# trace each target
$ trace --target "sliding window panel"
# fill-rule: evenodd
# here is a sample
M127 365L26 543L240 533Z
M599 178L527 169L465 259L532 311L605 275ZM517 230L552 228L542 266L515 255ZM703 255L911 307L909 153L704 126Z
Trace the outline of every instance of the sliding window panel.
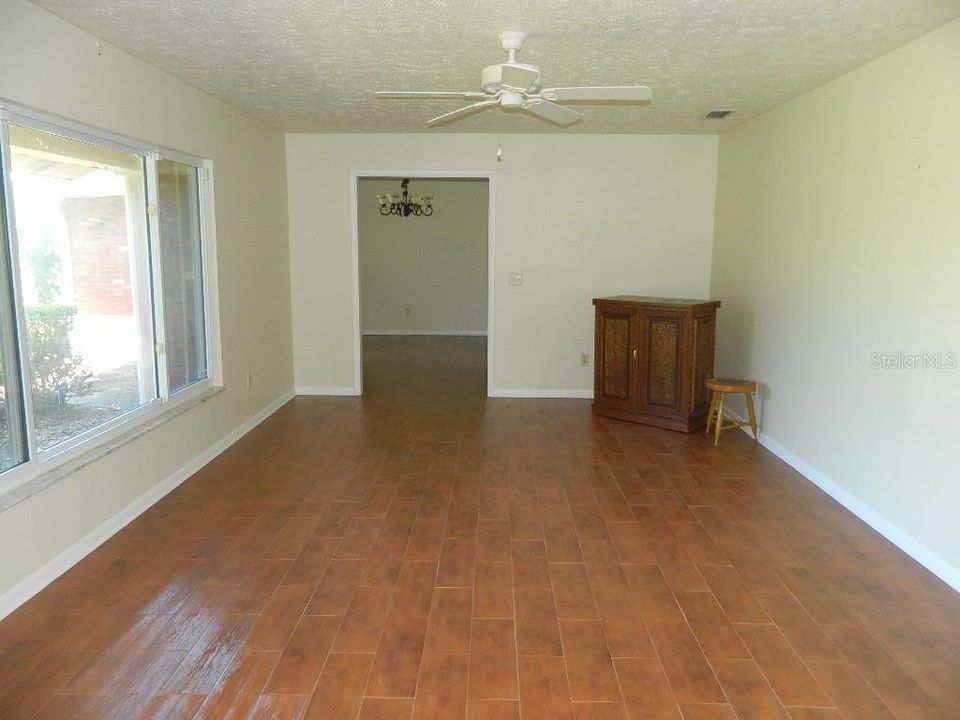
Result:
M157 187L160 246L160 263L163 305L163 320L168 388L171 394L205 380L208 375L208 366L204 302L203 253L201 232L200 171L197 167L161 158L157 163Z
M18 256L15 260L19 274L35 438L40 452L75 444L158 398L156 374L143 156L11 123L9 127L11 178Z
M20 362L17 350L16 318L12 277L10 270L10 237L8 231L8 206L4 192L7 175L0 172L0 472L6 471L28 460L28 445L25 425ZM4 167L8 167L7 154L0 149ZM0 136L6 136L6 123L1 123ZM0 145L5 146L0 139Z
M15 467L28 459L26 436L23 421L23 409L20 392L19 365L15 348L15 321L7 308L3 308L0 312L0 354L0 431L0 473Z

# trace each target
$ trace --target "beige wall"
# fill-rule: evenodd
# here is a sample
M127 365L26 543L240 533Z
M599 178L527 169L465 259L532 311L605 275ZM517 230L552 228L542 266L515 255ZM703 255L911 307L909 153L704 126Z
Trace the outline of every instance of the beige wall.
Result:
M221 323L225 392L0 515L0 595L93 530L292 388L291 338L283 134L106 45L98 58L95 38L22 0L2 0L0 19L0 97L78 121L212 159L214 163ZM246 371L253 372L254 389L246 390Z
M487 325L487 262L488 182L468 179L412 179L408 188L412 197L431 196L435 198L434 213L428 217L381 216L376 195L387 193L400 195L400 179L362 178L358 184L358 210L361 305L361 329L365 332L451 332L484 333Z
M496 163L496 135L287 135L287 157L290 218L295 377L297 386L347 391L353 384L350 171L491 171L495 172L493 387L502 393L591 394L593 367L579 367L580 353L593 353L592 296L629 292L700 297L708 293L715 187L717 137L709 136L504 135L502 162ZM524 272L523 287L508 286L509 271Z
M718 361L722 372L757 377L764 386L763 428L768 443L960 589L960 474L956 456L957 414L960 407L960 370L873 370L871 353L960 353L958 294L960 257L960 22L955 22L721 136L717 217L712 289L724 305L720 315Z

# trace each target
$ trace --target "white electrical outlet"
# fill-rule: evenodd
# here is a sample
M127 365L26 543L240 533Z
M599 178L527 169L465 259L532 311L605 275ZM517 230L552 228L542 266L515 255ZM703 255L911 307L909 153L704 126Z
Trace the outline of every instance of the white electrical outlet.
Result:
M584 353L580 355L580 365L583 366L589 366L589 355L588 353Z
M515 271L510 271L508 275L508 284L511 286L523 286L524 282L524 277L523 272Z

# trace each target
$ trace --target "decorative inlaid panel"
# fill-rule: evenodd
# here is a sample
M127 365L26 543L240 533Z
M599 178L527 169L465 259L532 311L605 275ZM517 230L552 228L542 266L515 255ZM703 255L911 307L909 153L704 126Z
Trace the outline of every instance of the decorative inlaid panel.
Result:
M659 318L651 318L648 324L648 367L646 400L647 404L671 408L677 408L679 404L679 385L678 380L679 368L681 325L678 320Z
M694 407L707 406L709 399L709 391L705 388L704 383L713 373L715 330L713 317L694 320L694 336L695 363L693 392L694 400Z
M603 321L604 325L603 344L603 391L605 395L625 399L629 399L629 379L630 375L629 360L630 321L628 317L604 316Z

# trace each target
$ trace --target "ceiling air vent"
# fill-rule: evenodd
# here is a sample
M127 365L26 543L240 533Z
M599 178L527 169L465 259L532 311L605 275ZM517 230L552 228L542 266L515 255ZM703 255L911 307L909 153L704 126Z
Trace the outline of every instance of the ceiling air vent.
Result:
M734 112L733 110L714 110L707 113L704 117L711 120L719 120L725 118Z

